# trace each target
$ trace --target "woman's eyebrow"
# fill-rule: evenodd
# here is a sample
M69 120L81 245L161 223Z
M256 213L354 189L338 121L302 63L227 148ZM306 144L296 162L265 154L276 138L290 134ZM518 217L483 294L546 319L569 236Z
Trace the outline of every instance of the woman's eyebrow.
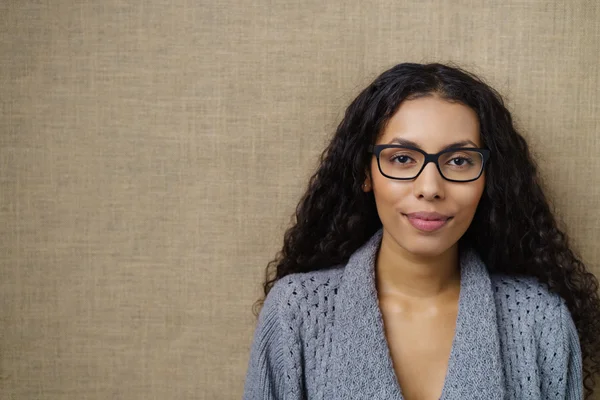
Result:
M444 147L440 151L448 150L448 149L464 147L470 145L477 147L475 143L469 140L463 140L465 141L460 141L449 144ZM397 137L388 142L391 144L398 144L404 146L410 146L414 147L421 148L418 144L410 140Z

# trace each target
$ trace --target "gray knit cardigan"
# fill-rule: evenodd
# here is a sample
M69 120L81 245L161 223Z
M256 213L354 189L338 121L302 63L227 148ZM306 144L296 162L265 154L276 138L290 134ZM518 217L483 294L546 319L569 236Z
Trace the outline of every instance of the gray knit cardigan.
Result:
M265 300L254 335L245 383L243 400L353 399L388 400L403 399L384 332L383 321L378 302L374 270L375 260L382 236L381 229L352 255L347 264L319 271L291 274L277 281ZM468 249L460 253L461 281L457 322L441 399L583 399L582 358L577 331L564 300L533 278L520 278L491 274L474 250Z

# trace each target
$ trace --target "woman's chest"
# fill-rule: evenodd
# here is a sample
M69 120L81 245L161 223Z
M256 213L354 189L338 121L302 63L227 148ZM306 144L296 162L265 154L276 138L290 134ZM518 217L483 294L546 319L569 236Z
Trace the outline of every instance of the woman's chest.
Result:
M381 306L385 334L397 379L406 400L420 400L439 399L443 389L453 342L457 315L457 307L448 306L427 312L416 314L398 312L397 308Z

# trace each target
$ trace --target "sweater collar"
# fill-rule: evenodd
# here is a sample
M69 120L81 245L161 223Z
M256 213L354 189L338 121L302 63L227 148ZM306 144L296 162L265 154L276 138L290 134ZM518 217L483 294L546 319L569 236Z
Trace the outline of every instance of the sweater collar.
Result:
M378 399L402 399L401 390L393 368L393 363L385 335L382 316L378 302L375 277L375 261L383 233L381 229L352 255L344 269L335 303L335 327L331 341L334 364L329 377L333 398L342 399L353 398L359 393L361 398ZM496 316L496 308L489 276L486 267L473 249L463 249L460 255L461 279L457 322L448 367L441 398L445 400L473 398L500 399L504 397L503 376Z

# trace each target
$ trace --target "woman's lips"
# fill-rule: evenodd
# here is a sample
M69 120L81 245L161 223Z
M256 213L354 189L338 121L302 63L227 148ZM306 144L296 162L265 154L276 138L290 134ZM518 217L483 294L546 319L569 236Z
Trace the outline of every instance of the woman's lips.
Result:
M412 226L419 230L429 232L435 231L439 229L445 225L451 218L451 217L447 219L443 220L427 220L418 218L410 217L405 215Z

